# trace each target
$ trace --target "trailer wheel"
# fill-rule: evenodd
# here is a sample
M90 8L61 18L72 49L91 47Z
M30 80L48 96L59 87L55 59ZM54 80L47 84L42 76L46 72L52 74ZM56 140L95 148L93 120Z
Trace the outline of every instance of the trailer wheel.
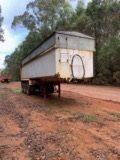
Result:
M26 88L25 93L28 95L32 95L34 90L33 91L33 87L29 85L27 85Z
M24 85L23 92L25 95L26 93L26 87Z
M28 94L28 88L27 84L23 84L22 87L22 93L27 94Z
M30 90L28 84L25 89L25 93L28 95L30 95Z
M23 84L21 84L21 87L22 93L25 93L25 89Z
M24 93L24 89L22 87L22 93Z
M25 93L25 83L21 81L21 85L22 93Z
M30 92L29 88L27 86L26 90L26 94L28 95L31 95Z

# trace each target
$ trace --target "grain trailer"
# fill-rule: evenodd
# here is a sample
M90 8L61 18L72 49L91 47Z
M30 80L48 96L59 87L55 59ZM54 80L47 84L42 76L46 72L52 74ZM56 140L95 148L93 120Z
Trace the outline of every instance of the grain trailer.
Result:
M22 88L24 93L30 94L34 92L34 90L38 90L46 96L46 94L53 93L54 91L58 91L60 97L60 83L64 81L70 81L74 79L78 80L91 78L94 76L93 67L93 59L95 48L95 42L94 38L78 32L70 31L57 31L52 34L40 44L22 61L21 74L21 82ZM59 86L57 90L55 86Z

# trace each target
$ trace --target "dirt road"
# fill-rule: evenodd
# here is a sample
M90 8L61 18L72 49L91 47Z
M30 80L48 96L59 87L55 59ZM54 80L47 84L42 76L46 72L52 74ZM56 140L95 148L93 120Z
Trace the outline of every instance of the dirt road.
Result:
M63 90L66 91L77 93L81 94L82 95L90 97L95 98L106 100L114 101L116 102L120 102L120 87L104 86L84 85L77 84L79 85L77 85L73 84L75 85L71 84L67 85L68 84L63 84L65 85L62 85Z
M55 95L50 97L45 101L39 96L26 96L19 92L19 88L16 88L16 86L11 84L9 85L0 84L0 160L119 160L120 158L120 104L106 101L99 100L82 96L76 93L65 91L62 92L62 98L59 100Z

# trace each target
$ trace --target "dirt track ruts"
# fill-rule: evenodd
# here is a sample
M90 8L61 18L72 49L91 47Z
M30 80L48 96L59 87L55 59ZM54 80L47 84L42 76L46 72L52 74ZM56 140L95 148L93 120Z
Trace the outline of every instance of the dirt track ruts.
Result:
M74 93L63 91L61 101L55 96L51 96L45 101L39 96L33 96L29 97L20 93L13 93L13 90L10 89L9 85L0 84L0 159L3 160L120 160L120 120L119 116L120 110L120 104L84 97Z

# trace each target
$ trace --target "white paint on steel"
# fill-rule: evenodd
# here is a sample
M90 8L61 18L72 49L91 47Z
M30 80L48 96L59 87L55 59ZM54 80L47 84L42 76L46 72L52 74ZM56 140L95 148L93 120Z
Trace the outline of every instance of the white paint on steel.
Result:
M21 79L37 78L49 76L53 76L57 74L58 73L60 74L61 78L68 78L72 79L73 78L71 70L71 65L72 57L76 54L80 55L82 57L85 69L85 73L84 78L89 78L93 77L93 52L91 51L83 51L70 49L66 49L58 48L59 49L54 49L45 54L34 59L28 63L23 66L21 72ZM82 77L83 71L80 60L79 59L75 59L74 62L74 70L76 78L77 78L81 79ZM66 54L65 56L61 56L61 53L65 53ZM66 60L67 58L67 62Z
M93 52L91 51L82 51L78 50L66 49L56 49L56 71L59 72L62 78L73 78L71 70L71 67L72 57L77 54L81 56L82 59L84 64L85 72L84 78L92 78L94 74L93 73ZM83 70L81 66L77 66L76 69L76 76L78 76L77 78L81 79ZM64 63L63 63L60 61L61 53L67 53L68 55L68 62ZM81 70L81 74L80 71L77 71L80 69Z
M30 78L43 77L50 76L54 76L56 73L56 68L55 55L55 51L53 50L49 52L39 57L38 57L35 59L26 64L22 67L21 75L22 79Z

